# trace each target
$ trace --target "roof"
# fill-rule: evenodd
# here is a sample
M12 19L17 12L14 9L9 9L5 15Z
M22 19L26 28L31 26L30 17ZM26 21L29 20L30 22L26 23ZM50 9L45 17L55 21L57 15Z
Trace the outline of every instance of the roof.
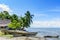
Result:
M1 20L0 18L0 26L7 26L7 24L11 22L9 19L7 19Z

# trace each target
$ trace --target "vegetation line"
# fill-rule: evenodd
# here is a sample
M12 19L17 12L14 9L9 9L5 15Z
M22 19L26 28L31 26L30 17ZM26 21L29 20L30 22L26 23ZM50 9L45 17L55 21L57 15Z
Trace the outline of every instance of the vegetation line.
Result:
M31 15L29 11L26 12L24 17L18 17L16 14L10 15L9 12L5 11L1 12L0 13L0 19L3 19L1 20L8 19L12 21L8 24L8 28L11 29L18 30L16 29L20 30L19 29L25 30L23 29L26 28L30 27L30 25L32 22L33 15Z

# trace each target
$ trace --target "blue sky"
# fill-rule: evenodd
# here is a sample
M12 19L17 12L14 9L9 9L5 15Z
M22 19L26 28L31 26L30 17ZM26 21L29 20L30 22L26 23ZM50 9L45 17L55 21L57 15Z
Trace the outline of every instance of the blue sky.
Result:
M42 28L47 27L47 28L52 27L60 27L60 0L0 0L0 10L7 10L7 11L11 13L9 14L13 14L14 13L18 15L19 16L23 16L25 12L29 10L31 14L34 14L33 23L31 26L32 27L37 27L35 26L40 27L44 27Z

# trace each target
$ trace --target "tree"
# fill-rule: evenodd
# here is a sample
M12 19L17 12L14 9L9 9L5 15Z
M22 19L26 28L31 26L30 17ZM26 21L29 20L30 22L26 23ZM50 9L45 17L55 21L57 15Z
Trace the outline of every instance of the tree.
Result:
M24 30L24 28L26 28L30 27L30 25L32 21L33 15L32 16L28 10L25 14L25 16L20 18L21 26L22 26L22 30Z
M12 20L14 21L10 23L9 22L8 27L15 30L21 27L19 22L15 21L17 20Z
M25 18L27 25L26 27L30 27L31 22L32 24L32 19L34 15L31 15L29 11L28 10L25 14Z
M5 14L4 16L3 12L0 13L0 17L3 21L5 18Z
M26 24L25 19L24 17L20 17L20 21L18 21L22 24L21 25L22 30L24 30Z
M11 17L11 21L15 20L18 21L18 16L15 14L14 13Z
M7 11L3 11L5 18L6 19L10 19L11 16L10 15Z
M4 11L0 13L0 18L4 19L2 20L6 19L10 19L11 21L12 22L8 24L8 27L14 29L22 28L23 31L25 29L23 28L27 28L31 26L30 25L32 22L33 15L31 15L29 11L26 12L24 17L17 18L19 17L15 14L11 15L6 11Z
M4 20L5 19L10 19L10 17L11 17L7 11L4 11L0 13L0 18Z

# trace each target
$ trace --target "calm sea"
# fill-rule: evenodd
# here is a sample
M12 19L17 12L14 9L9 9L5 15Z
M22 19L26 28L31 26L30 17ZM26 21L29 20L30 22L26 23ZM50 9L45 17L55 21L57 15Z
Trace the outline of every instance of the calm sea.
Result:
M25 30L28 30L26 31L33 32L37 32L39 33L35 36L42 37L46 35L54 35L52 36L59 35L60 37L60 28L29 28ZM47 38L47 40L60 40L60 38Z

